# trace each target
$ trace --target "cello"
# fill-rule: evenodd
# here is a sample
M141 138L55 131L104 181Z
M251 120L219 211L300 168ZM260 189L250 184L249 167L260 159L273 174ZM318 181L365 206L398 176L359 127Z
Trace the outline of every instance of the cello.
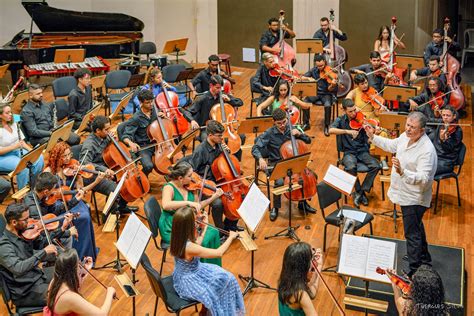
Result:
M222 184L220 186L223 191L227 193L221 196L224 209L225 216L231 220L237 220L241 217L237 211L241 205L245 196L248 193L249 187L241 178L241 169L238 160L235 156L230 154L219 144L222 152L213 162L211 166L211 170L217 182Z
M327 63L333 70L337 71L338 83L337 98L343 97L348 94L352 87L352 79L349 73L343 69L343 65L347 60L347 56L346 52L344 48L336 44L334 38L333 31L331 27L335 19L334 11L332 8L330 11L329 39L329 43L325 48L330 50L330 54L326 55L327 59Z
M457 79L460 69L460 62L454 57L448 53L448 45L446 40L444 39L443 50L441 59L443 63L443 72L446 74L448 87L449 86L452 91L450 96L449 103L451 105L457 110L463 109L465 105L465 98L459 86ZM447 36L450 24L450 20L447 16L444 21L444 38Z
M159 112L156 103L158 102L153 102L153 109L157 115L155 120L147 127L147 133L150 139L154 140L156 143L154 157L154 168L160 175L167 175L169 172L168 167L170 167L173 162L170 156L174 151L176 147L174 141L171 137L176 131L175 125L169 118L161 118L158 114ZM180 152L176 153L176 157L179 161L184 155Z
M166 82L162 81L161 86L163 91L156 96L155 100L155 104L157 104L159 109L161 109L170 120L172 121L176 128L177 134L173 134L173 136L183 135L189 130L190 124L186 119L179 109L179 99L176 93L172 91L168 91L164 84Z
M144 173L138 167L132 159L127 147L123 142L119 142L115 138L108 134L107 136L111 142L105 149L103 153L103 159L109 169L119 169L118 177L122 177L126 173L126 178L124 184L120 190L120 194L125 201L132 202L146 195L150 189L150 184L148 179Z
M274 60L279 66L284 67L288 65L291 67L296 63L296 54L294 49L291 45L286 42L284 37L286 32L283 28L284 24L285 14L285 10L280 10L279 13L280 17L279 18L279 41L271 48L277 48L281 50L278 54L274 54Z

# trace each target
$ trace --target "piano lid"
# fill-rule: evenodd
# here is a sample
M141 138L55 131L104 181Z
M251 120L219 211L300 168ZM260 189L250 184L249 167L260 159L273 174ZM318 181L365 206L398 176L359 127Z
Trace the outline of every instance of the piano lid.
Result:
M64 10L51 7L44 1L22 0L22 4L25 8L41 32L95 32L99 31L108 32L116 32L133 31L138 32L142 31L144 27L144 23L140 20L134 17L124 14L119 13L93 12L81 12L68 10Z

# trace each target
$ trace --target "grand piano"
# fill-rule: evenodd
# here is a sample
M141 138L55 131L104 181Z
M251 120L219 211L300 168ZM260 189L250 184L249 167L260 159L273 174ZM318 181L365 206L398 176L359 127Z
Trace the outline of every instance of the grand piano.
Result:
M140 20L127 14L95 12L81 12L61 9L50 7L46 1L22 0L22 4L42 33L31 33L27 33L23 30L16 34L13 39L0 48L0 64L9 63L13 82L18 78L18 72L25 65L53 62L56 49L85 48L86 52L86 57L119 58L121 54L138 53L139 42L143 36L141 32L145 24Z

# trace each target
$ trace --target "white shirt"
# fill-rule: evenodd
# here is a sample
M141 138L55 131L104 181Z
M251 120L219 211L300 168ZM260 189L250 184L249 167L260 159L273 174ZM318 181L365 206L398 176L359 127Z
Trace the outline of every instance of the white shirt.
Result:
M2 127L4 126L0 126L0 147L6 147L18 142L19 141L18 132L18 128L17 123L13 122L11 126L12 130L12 134L6 129ZM20 131L21 139L24 139L24 136L21 130Z
M437 167L437 156L435 148L426 133L418 139L419 140L408 147L409 139L404 133L395 139L390 139L375 135L372 142L375 145L388 152L395 153L400 162L403 175L401 176L397 173L394 167L392 167L391 178L391 183L387 195L392 202L401 206L419 205L430 207L432 196L432 186L433 180Z

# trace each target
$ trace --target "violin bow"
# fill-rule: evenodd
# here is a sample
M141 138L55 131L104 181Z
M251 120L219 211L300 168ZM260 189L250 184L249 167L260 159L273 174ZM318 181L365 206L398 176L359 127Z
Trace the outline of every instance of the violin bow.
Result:
M198 203L200 203L202 199L202 194L206 179L209 168L209 165L206 165L205 168L204 174L202 178L200 190L198 198Z
M419 107L425 105L429 103L445 96L451 93L452 93L453 90L451 90L447 92L442 94L443 95L436 96L438 97L431 98L426 102L425 102L420 105L417 106Z
M81 161L78 169L74 175L74 176L71 182L70 187L72 188L79 172L80 171L82 166L83 166L85 159L89 151L89 150L88 148L82 160Z
M41 209L39 203L37 199L36 193L33 190L33 197L39 216L42 227L49 245L52 245L52 241L48 231L46 228L42 215Z
M377 92L374 96L372 96L370 100L363 105L359 110L361 111L363 109L370 103L375 99L375 97L380 95L386 88L386 86L384 86L384 87L381 91ZM384 104L383 107L384 110L388 110L386 106ZM382 106L381 107L382 109Z

